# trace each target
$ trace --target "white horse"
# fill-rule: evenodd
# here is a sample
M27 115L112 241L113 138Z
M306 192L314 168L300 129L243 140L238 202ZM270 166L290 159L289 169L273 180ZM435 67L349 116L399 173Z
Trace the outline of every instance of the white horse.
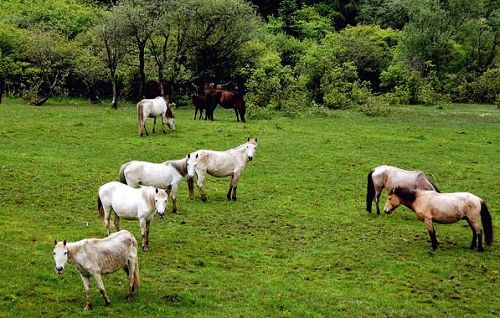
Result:
M187 157L179 160L173 160L160 163L152 163L144 161L131 161L126 163L121 166L119 176L121 182L135 188L141 185L154 187L164 189L171 195L173 204L172 211L175 214L177 210L176 200L178 187L183 178L187 176ZM188 178L189 193L193 193L193 182L192 178Z
M74 265L80 273L86 294L85 310L92 309L92 299L90 287L90 276L94 278L106 304L110 305L111 303L104 286L101 275L111 273L123 268L128 275L129 283L129 291L127 297L128 300L132 299L137 292L140 280L137 250L137 241L131 233L125 230L121 230L103 239L90 238L71 243L55 241L55 247L53 252L56 270L59 274L63 274L65 264L69 263Z
M395 187L399 187L407 189L431 190L433 191L440 192L436 185L430 181L424 173L420 171L411 171L392 166L385 165L381 165L370 171L367 178L366 210L371 213L372 207L372 201L375 199L377 214L380 214L379 199L384 188L388 191Z
M257 139L252 139L248 138L247 142L234 148L225 151L201 150L188 154L187 161L188 177L193 177L196 173L197 179L197 184L202 202L207 200L203 184L205 176L207 173L215 177L222 177L231 176L231 180L229 190L227 194L227 199L237 200L237 194L236 196L238 181L248 161L253 159L257 146Z
M168 196L165 190L152 187L133 188L118 182L110 182L101 186L98 191L97 205L100 218L103 219L108 235L110 234L110 224L111 210L115 213L114 225L118 232L120 229L120 218L131 220L139 219L143 242L142 246L144 251L149 251L149 233L150 223L154 216L155 211L162 217L164 216L168 198Z
M156 116L161 116L162 120L162 130L165 134L165 121L170 129L175 130L174 116L171 108L167 101L163 97L159 96L154 99L143 99L137 104L138 126L139 131L141 138L145 132L147 136L149 134L146 129L145 122L148 117L153 117L153 133L155 133L156 121Z

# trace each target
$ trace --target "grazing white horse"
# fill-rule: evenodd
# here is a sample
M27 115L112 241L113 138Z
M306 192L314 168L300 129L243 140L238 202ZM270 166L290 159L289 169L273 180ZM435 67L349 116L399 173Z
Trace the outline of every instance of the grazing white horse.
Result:
M225 151L203 150L199 150L192 153L188 154L187 166L188 172L188 177L193 177L196 173L197 179L197 184L202 202L207 200L203 185L204 179L207 173L215 177L222 177L231 176L231 180L229 190L227 194L227 199L237 200L237 189L238 181L248 161L253 159L257 146L257 139L252 139L248 138L247 142L234 148Z
M408 189L431 190L438 192L440 192L436 185L431 182L423 172L419 171L411 171L392 166L385 165L381 165L370 171L367 178L366 210L371 213L372 207L372 201L375 199L377 214L380 214L379 199L384 188L388 191L395 187L399 187Z
M147 186L152 186L158 188L165 189L172 198L172 212L176 213L177 209L176 200L178 187L183 178L187 176L187 157L179 160L166 161L162 163L152 163L144 161L131 161L126 163L121 166L119 176L121 182L135 188L140 185ZM189 193L193 193L193 182L192 178L188 178Z
M123 268L128 275L129 283L129 291L126 299L132 299L137 292L140 280L137 250L137 241L131 233L125 230L121 230L103 239L90 238L71 243L66 241L60 242L55 241L55 247L53 252L56 270L59 274L63 274L65 264L68 263L74 265L80 273L86 294L85 310L92 309L92 296L90 286L90 276L94 277L97 285L104 299L106 305L110 305L111 303L104 286L101 275L111 273Z
M153 133L155 133L156 121L156 116L161 116L162 120L162 130L165 134L165 123L167 123L170 129L175 130L174 116L170 106L166 100L160 96L153 99L144 99L140 101L137 105L138 123L138 127L141 138L145 132L147 136L148 134L145 124L148 117L153 117Z
M133 188L119 182L110 182L101 186L98 191L97 205L100 218L103 219L108 235L110 234L110 224L111 210L115 213L114 225L118 232L120 229L120 218L128 220L134 220L139 219L140 223L141 233L143 240L142 247L144 251L149 251L149 233L150 223L156 211L163 218L167 204L168 196L165 190L152 187Z

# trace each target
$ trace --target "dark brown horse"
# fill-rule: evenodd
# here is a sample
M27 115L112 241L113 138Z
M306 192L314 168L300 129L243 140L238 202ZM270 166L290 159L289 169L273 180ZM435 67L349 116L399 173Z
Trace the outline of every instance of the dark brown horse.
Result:
M224 109L234 109L238 123L240 120L245 123L245 118L246 108L244 99L242 94L235 92L218 89L213 89L206 94L205 99L207 107L208 118L213 121L213 114L216 107L219 103Z
M198 111L200 112L199 119L202 119L203 113L204 110L205 112L205 121L207 118L207 105L204 96L194 95L192 95L191 99L192 103L195 108L194 120L195 119L196 119Z

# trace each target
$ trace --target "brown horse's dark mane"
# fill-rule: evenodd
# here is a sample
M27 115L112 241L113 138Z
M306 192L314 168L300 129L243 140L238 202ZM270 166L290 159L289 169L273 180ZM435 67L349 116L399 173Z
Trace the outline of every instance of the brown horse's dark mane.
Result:
M400 199L406 203L411 204L416 200L416 191L412 189L408 189L397 187L394 190L394 194L396 194Z
M173 167L177 170L179 174L181 174L184 178L187 174L187 160L183 159L179 159L181 160L174 160L166 161L165 164L168 165L170 164Z

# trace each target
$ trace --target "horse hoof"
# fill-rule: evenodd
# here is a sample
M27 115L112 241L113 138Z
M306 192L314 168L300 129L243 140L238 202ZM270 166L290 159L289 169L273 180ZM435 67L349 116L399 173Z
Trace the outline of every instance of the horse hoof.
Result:
M125 299L128 301L131 301L133 299L134 295L132 294L128 294Z
M149 251L149 247L145 246L143 246L143 250L144 252L148 252Z
M206 196L202 196L201 199L202 202L206 202L207 201L207 197Z
M234 201L237 201L237 197L235 196L236 197L232 197L233 202Z
M111 302L105 302L105 306L111 306Z
M85 304L84 309L85 310L91 310L92 308L92 304Z
M172 212L172 213L176 214L177 213L177 209L173 209Z

